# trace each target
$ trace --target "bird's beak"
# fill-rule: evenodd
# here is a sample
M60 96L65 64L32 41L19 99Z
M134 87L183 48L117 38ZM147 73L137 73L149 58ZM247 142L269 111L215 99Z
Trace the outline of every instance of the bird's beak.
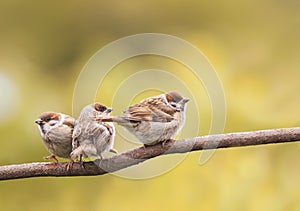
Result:
M182 99L183 104L185 104L191 100L187 98L183 98L185 99Z
M109 113L113 111L113 109L111 108L107 108L106 112Z
M177 106L177 110L178 112L183 111L186 103L189 102L190 99L186 98L184 98L177 104L176 108Z
M35 120L35 123L39 125L43 125L44 124L43 120L39 119Z

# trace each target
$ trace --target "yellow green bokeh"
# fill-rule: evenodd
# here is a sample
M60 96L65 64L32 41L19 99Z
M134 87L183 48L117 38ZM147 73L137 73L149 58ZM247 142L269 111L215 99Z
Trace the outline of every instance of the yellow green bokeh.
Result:
M41 112L48 110L58 111L71 114L73 93L77 78L90 57L108 43L129 35L151 32L169 34L188 41L203 52L215 68L225 92L227 107L227 118L224 132L246 131L263 129L300 126L300 99L297 94L300 89L300 41L300 4L296 1L229 1L223 2L203 1L138 1L134 0L122 1L32 1L5 0L0 3L0 165L43 161L43 156L48 155L34 121ZM175 168L160 176L145 180L135 180L122 178L112 175L93 177L51 178L37 178L0 182L0 210L158 210L299 210L300 168L300 148L298 143L283 144L218 150L208 162L203 165L199 165L200 152L189 153ZM99 89L107 89L106 93L98 92L95 99L108 105L112 103L111 95L123 79L141 69L166 69L188 82L191 91L201 90L202 95L196 96L201 117L199 135L209 134L211 119L211 106L204 89L187 69L175 61L150 55L132 58L116 66L110 73ZM152 92L140 94L132 101L137 102L145 96L157 93L154 89ZM116 139L116 146L120 145L120 139Z

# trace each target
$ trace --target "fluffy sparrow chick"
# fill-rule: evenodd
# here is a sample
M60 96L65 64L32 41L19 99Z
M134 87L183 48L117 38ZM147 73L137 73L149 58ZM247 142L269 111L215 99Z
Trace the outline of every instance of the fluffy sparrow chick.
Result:
M164 142L174 137L182 128L185 122L185 112L186 104L189 100L177 92L171 92L148 98L135 105L129 107L125 110L121 116L114 116L107 118L103 118L99 121L106 122L113 121L124 127L130 132L136 136L144 145L153 145L160 142Z
M94 103L83 108L79 117L76 124L73 135L73 139L72 143L73 147L73 150L71 154L71 159L74 160L78 157L81 163L82 161L82 157L97 158L102 159L102 154L107 151L116 153L117 152L113 149L115 130L113 123L98 122L97 119L103 117L108 117L112 109L98 103Z
M38 125L39 130L43 141L47 149L51 154L50 156L44 157L44 159L54 159L58 163L56 156L64 158L70 158L70 154L72 150L72 135L75 123L75 119L65 114L54 112L45 112L40 115L40 118L35 121Z

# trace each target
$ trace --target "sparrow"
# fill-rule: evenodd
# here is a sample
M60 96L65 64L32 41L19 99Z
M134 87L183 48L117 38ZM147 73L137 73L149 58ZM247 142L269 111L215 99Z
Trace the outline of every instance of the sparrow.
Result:
M141 142L146 146L150 145L154 145L160 142L164 142L174 137L182 128L185 122L185 112L186 104L190 99L185 98L178 92L173 91L166 93L160 95L151 97L143 100L139 103L129 107L125 110L121 116L116 116L106 117L98 120L104 122L115 122L124 127L130 132L137 137L137 139Z
M56 112L48 111L49 112L44 112L40 115L39 119L35 120L35 122L38 126L42 139L46 148L46 149L52 154L43 158L45 159L54 159L58 163L56 156L63 158L70 158L70 154L72 150L72 135L75 123L75 119L68 115Z
M97 158L102 159L102 153L109 151L114 153L118 153L113 147L114 142L115 130L113 123L99 122L97 118L105 117L109 116L112 109L105 106L99 103L94 103L87 106L83 108L75 126L72 138L72 146L71 159L74 160L78 158L81 164L82 162L82 157L89 158Z

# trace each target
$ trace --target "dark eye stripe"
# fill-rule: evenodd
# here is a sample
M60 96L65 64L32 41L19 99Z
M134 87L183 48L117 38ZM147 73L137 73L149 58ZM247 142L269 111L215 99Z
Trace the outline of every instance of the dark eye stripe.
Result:
M95 103L94 106L95 110L102 112L103 112L107 109L106 106L104 106L98 103Z
M98 110L101 112L104 112L106 109L106 107L102 107Z
M173 107L176 107L176 103L172 102L169 104Z
M95 109L98 111L103 112L107 109L106 108L105 106L101 106Z
M48 122L52 120L50 117L49 117L44 120L47 122Z

